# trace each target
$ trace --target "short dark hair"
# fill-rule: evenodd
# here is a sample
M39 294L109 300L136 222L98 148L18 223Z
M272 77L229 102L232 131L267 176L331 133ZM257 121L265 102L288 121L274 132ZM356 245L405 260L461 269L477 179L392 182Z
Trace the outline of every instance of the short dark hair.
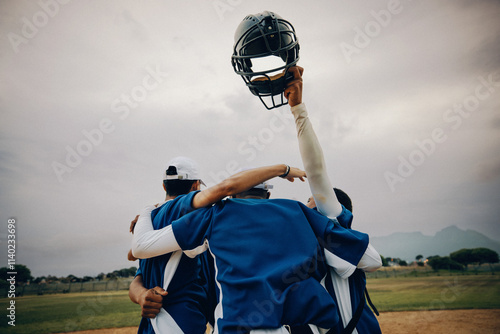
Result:
M352 202L350 198L343 190L336 188L334 188L334 191L338 200L345 208L351 212L352 212Z
M185 180L173 179L171 180L164 180L163 182L165 187L166 193L169 196L177 196L186 194L190 192L192 185L197 181L195 180Z

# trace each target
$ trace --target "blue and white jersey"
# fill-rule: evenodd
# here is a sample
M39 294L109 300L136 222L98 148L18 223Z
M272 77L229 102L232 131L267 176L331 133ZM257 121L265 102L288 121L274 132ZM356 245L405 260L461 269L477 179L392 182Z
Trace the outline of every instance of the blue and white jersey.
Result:
M381 332L380 326L375 315L368 304L365 300L366 277L364 271L358 269L348 278L348 282L350 297L351 314L354 315L359 305L363 302L364 304L363 310L355 328L357 333L380 334ZM350 229L352 225L353 217L352 213L343 207L341 215L337 217L337 220L342 227ZM331 295L337 300L337 297L332 284L333 282L330 274L326 281L326 286ZM343 322L339 314L340 321L337 326L339 333L341 332L343 328L348 324Z
M351 298L353 310L353 314L354 314L358 306L365 298L364 294L366 286L366 277L363 271L358 269L349 279ZM358 333L378 334L382 334L379 323L375 315L368 304L369 303L364 302L363 310L356 326Z
M170 321L174 320L173 326L177 328L176 333L205 333L207 320L204 314L206 305L206 293L204 289L204 282L200 281L200 259L187 257L183 253L168 286L168 295L163 298L163 308L168 313ZM195 191L185 195L179 196L152 211L151 216L154 229L157 230L169 225L174 221L192 210L191 204ZM140 260L137 275L142 275L145 288L150 289L156 286L164 287L165 269L173 253L169 253L161 256ZM138 333L154 333L153 327L150 320L146 318L142 318L139 328Z
M265 200L259 199L229 199L217 203L213 207L199 209L173 222L172 227L177 242L185 253L194 256L209 248L214 258L219 299L215 314L215 333L246 333L251 329L272 329L287 325L314 324L322 328L333 328L339 320L334 300L322 284L327 272L329 258L340 260L349 268L344 270L350 275L354 271L368 244L368 235L343 228L339 224L295 201L282 199Z

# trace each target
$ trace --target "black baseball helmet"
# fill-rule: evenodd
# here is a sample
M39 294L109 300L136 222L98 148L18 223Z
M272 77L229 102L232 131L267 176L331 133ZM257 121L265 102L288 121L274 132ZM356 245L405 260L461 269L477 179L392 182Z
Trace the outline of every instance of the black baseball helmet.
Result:
M246 16L239 25L235 33L235 41L232 58L232 65L236 73L241 76L252 93L260 99L267 109L272 109L288 103L283 95L287 81L293 79L293 74L288 72L289 67L295 66L299 59L299 43L292 25L273 12L265 11L257 14ZM279 64L268 69L253 69L252 59L256 61L266 57L279 57ZM266 98L267 102L262 98Z

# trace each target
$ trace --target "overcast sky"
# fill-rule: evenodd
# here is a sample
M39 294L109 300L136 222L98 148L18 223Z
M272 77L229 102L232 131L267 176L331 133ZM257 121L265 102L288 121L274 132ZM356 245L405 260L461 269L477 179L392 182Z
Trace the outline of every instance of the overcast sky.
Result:
M129 223L144 206L164 199L161 175L169 159L182 154L198 160L205 183L213 184L241 167L285 163L302 168L288 105L269 112L234 73L230 63L234 31L245 15L271 10L293 23L301 45L299 65L305 68L303 97L324 150L332 183L350 194L354 203L354 227L375 236L417 231L430 236L450 225L476 230L500 241L499 219L500 211L500 3L496 1L244 1L215 0L167 1L4 1L0 1L0 255L0 267L7 264L7 219L16 219L16 262L27 265L34 275L93 275L135 265L125 259L130 245ZM305 201L309 195L307 184L290 183L276 178L271 196Z

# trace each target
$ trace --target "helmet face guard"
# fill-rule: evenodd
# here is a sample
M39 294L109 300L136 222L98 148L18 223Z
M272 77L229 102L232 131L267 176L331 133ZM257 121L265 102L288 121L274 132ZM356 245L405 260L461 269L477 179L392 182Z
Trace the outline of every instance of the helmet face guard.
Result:
M240 23L235 34L235 41L232 58L232 63L234 71L241 76L253 95L257 96L268 110L287 104L283 94L286 87L287 82L293 79L293 74L288 72L289 68L295 65L299 59L299 44L293 27L290 23L274 13L266 11L255 15L249 15ZM271 56L279 57L283 61L283 65L264 70L254 71L252 67L252 59L262 58ZM268 104L264 99L268 100Z

